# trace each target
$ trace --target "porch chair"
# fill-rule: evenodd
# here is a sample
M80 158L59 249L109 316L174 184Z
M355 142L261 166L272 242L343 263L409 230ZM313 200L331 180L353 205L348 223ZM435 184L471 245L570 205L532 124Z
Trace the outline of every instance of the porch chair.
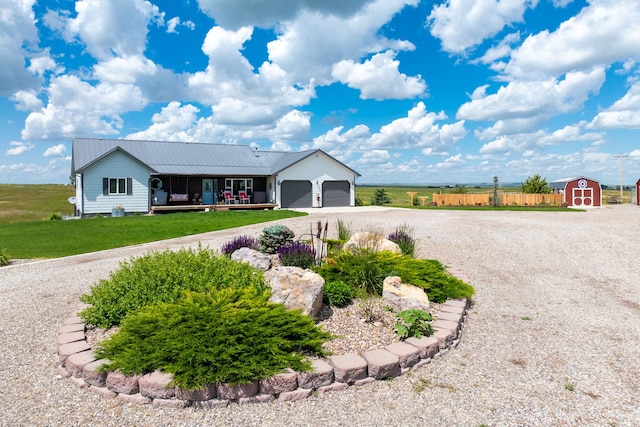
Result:
M242 204L250 204L251 202L250 198L244 190L240 190L238 193L239 198L239 202Z
M227 190L223 192L225 204L236 204L237 200L238 199L234 196L233 195L231 191Z

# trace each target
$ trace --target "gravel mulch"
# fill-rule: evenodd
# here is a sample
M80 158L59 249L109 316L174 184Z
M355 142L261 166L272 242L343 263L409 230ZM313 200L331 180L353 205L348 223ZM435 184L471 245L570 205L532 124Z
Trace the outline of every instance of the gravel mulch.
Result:
M301 401L243 405L205 410L132 405L75 386L72 381L57 375L56 333L65 317L80 306L78 297L127 258L150 250L202 244L217 248L237 234L260 233L264 224L55 260L24 263L0 268L0 426L209 426L213 425L244 426L407 426L637 426L640 419L640 294L639 290L640 210L637 206L621 205L581 212L516 212L367 209L335 210L315 209L311 216L280 221L302 235L316 220L329 220L330 238L338 217L356 230L380 229L389 232L402 223L414 228L418 237L417 253L419 257L436 259L468 275L477 292L468 315L460 344L428 365L390 381L382 381L337 392L319 394Z

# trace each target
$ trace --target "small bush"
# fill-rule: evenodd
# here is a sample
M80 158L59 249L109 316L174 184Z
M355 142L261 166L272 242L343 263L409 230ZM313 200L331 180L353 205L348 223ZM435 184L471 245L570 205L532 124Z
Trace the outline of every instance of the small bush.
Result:
M404 223L388 236L388 240L395 242L401 248L402 254L413 257L415 252L415 240L412 236L413 230Z
M10 261L10 258L8 254L5 249L0 249L0 266L4 266L9 265Z
M347 224L343 221L340 219L337 220L338 240L344 241L348 241L351 236L351 231L348 224Z
M424 336L429 336L433 334L433 328L429 322L433 320L430 314L422 310L414 309L409 309L396 314L398 320L394 326L394 329L402 341L403 340L410 337L420 338Z
M241 384L272 376L288 368L300 371L307 371L312 367L305 355L327 355L321 345L332 337L329 333L316 326L313 319L296 311L287 310L284 305L270 302L268 294L259 292L251 288L239 289L223 289L205 293L185 292L184 297L173 303L160 303L145 307L126 317L117 333L100 344L97 355L110 361L103 369L109 371L118 369L126 375L144 374L158 370L173 374L173 384L187 390L201 389L208 384Z
M259 248L259 244L257 239L253 237L244 235L243 236L239 236L228 242L223 245L221 249L223 254L230 255L237 250L244 247L256 250L260 249Z
M47 220L61 220L63 219L61 214L59 213L51 213L44 219Z
M326 282L323 288L323 302L328 305L336 307L343 307L351 304L354 297L354 289L343 281L332 281L330 282Z
M306 269L312 267L315 263L315 252L311 245L298 241L292 241L278 248L276 253L279 255L282 265L287 266L293 266Z
M292 241L294 236L294 232L284 225L275 225L264 228L262 233L259 237L259 251L270 254L275 254L280 247Z
M382 301L379 297L367 296L358 300L357 309L358 313L365 322L369 323L373 323L379 320L383 317L384 309L382 305Z
M379 188L381 189L376 189L373 196L371 200L371 204L374 205L378 205L389 204L391 203L391 199L384 188Z
M108 279L102 279L91 289L91 293L80 296L81 301L92 305L82 311L80 315L87 324L108 328L118 325L126 315L145 306L161 302L171 303L177 300L184 290L202 292L231 287L236 288L251 287L261 291L267 290L262 273L245 263L232 260L211 250L199 248L197 250L185 249L175 252L169 250L162 252L151 252L141 257L122 262L120 268L111 273Z

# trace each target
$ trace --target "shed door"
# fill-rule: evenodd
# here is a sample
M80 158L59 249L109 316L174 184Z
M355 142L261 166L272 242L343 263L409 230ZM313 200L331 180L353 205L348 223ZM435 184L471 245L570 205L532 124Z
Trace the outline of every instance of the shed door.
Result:
M281 207L286 208L303 208L312 207L312 185L310 181L300 181L286 180L281 183Z
M324 181L322 189L322 207L333 207L350 206L350 185L348 181Z

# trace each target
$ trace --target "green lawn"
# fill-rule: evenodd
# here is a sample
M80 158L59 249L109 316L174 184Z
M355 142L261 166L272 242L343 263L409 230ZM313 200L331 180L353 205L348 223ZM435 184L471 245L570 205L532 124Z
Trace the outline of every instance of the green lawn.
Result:
M182 213L148 216L130 216L117 218L103 217L79 220L57 221L40 221L0 224L0 247L13 259L54 258L120 247L230 228L293 217L307 215L305 213L282 210L259 210L254 211L234 211Z

